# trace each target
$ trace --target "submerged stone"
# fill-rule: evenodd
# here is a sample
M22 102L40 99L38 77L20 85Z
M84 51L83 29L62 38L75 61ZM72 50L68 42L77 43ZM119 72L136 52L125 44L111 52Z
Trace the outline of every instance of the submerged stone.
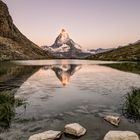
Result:
M139 138L137 134L133 132L129 131L109 131L105 136L103 140L139 140Z
M73 123L71 124L67 124L65 127L64 133L65 132L67 134L73 135L77 137L83 136L86 132L86 129L79 124L77 123Z
M59 139L61 137L62 133L61 131L56 131L51 130L41 133L30 136L29 140L52 140Z

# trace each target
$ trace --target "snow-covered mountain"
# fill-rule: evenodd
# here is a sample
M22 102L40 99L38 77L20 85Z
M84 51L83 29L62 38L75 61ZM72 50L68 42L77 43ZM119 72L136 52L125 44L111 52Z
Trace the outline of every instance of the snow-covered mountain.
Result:
M54 43L52 46L43 46L42 48L52 54L54 57L59 58L84 58L92 54L91 53L91 52L87 50L85 50L78 44L73 41L69 36L68 31L67 33L65 29L62 29L61 33L59 34Z

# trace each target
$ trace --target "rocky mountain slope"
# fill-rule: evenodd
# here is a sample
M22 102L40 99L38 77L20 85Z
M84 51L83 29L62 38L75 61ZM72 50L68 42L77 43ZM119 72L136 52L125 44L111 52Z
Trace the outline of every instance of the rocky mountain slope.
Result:
M8 60L25 59L39 59L48 58L48 54L32 42L23 35L17 28L13 23L13 21L9 13L8 8L6 4L0 0L0 61L4 60Z
M82 49L82 48L79 44L75 43L69 36L69 35L66 31L65 29L62 29L61 33L59 34L54 43L52 46L43 46L42 48L48 52L56 58L84 58L90 55L91 53L92 52Z
M93 55L89 57L88 58L88 59L97 60L108 60L123 61L140 61L140 41L139 41L135 42L135 43L120 47L117 48L109 51Z

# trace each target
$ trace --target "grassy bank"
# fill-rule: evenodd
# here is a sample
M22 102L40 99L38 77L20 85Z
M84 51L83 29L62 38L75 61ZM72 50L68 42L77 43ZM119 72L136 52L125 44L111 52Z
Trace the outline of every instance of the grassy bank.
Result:
M4 91L0 93L0 128L4 128L4 129L9 127L12 119L15 115L15 108L19 106L24 104L24 101L22 99L16 98L15 99L14 94L9 94L8 91Z
M128 117L137 118L135 119L140 119L140 88L132 88L132 90L128 93L126 97L125 109L125 113Z
M129 44L129 45L117 48L113 50L102 53L101 53L94 55L91 56L86 59L93 60L99 60L114 61L140 61L140 42L137 43L133 44Z

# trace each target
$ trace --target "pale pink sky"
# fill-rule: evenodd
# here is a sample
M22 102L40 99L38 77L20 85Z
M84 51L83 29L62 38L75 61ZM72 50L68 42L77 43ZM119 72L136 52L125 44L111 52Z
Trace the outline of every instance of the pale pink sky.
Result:
M53 43L61 28L65 28L70 34L70 36L74 41L78 43L85 48L96 48L101 47L103 48L116 47L120 45L124 45L133 42L140 39L140 0L3 0L8 6L14 22L21 32L34 42L40 46L43 45L50 45Z

